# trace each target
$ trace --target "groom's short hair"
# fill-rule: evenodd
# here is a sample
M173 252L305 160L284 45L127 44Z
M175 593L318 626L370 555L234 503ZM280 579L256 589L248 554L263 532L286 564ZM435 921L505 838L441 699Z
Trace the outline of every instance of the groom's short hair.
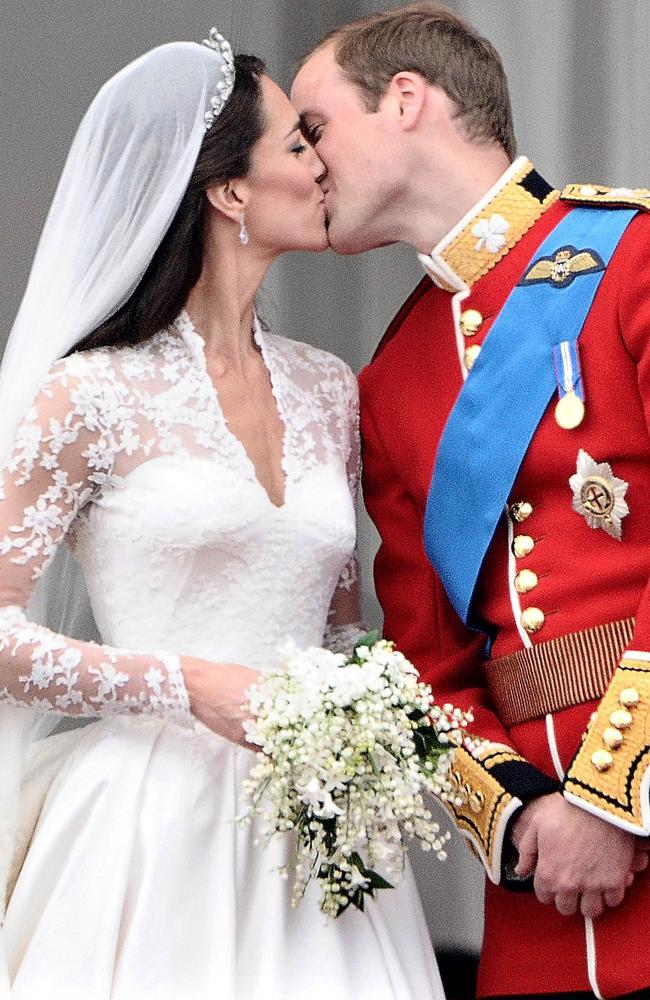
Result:
M517 152L506 76L499 56L492 44L451 11L436 2L418 2L403 7L374 14L334 29L320 42L315 51L332 44L335 59L348 79L359 88L368 111L376 110L391 80L396 73L407 70L419 73L428 83L440 87L455 104L467 136L474 140L499 143L512 160Z

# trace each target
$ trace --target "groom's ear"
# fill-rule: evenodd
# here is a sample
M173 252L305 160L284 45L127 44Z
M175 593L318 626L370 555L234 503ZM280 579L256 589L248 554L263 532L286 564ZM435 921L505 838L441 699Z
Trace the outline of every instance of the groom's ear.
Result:
M428 86L427 81L418 73L407 71L403 71L394 75L381 102L383 109L391 115L402 130L409 131L417 126L420 120L426 103Z
M207 200L214 208L233 221L238 221L241 214L246 210L249 200L248 186L244 180L236 180L207 187L205 193Z

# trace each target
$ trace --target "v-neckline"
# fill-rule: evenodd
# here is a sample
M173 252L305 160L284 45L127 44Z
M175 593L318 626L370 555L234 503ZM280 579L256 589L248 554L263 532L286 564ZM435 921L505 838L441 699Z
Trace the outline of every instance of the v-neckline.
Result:
M222 407L218 392L208 370L205 354L205 340L198 332L187 310L183 309L175 322L176 327L193 358L199 365L210 387L213 400L221 422L223 431L231 442L249 479L254 482L274 510L281 511L286 507L289 484L288 464L287 460L288 436L287 416L281 398L273 365L258 316L254 312L253 325L253 338L260 351L262 360L268 374L271 390L275 404L279 421L283 429L280 469L283 483L282 499L279 504L274 501L258 475L256 467L243 442L231 429Z

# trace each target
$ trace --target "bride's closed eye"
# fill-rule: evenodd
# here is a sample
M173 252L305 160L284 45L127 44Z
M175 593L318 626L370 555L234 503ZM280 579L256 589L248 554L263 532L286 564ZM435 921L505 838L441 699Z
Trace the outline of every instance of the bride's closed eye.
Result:
M307 146L304 142L302 143L298 143L291 148L291 152L299 156L301 154L307 150Z

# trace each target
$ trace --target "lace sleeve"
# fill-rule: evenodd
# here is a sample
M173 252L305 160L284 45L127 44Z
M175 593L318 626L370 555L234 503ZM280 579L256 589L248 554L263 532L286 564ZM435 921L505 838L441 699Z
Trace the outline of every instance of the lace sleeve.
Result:
M80 511L114 483L113 462L116 448L104 393L111 390L98 382L71 374L76 368L65 360L55 366L18 432L12 453L0 479L0 699L72 715L99 715L111 712L148 712L190 719L189 704L178 657L162 653L146 655L71 639L27 620L26 605L38 580Z
M358 638L367 632L361 620L359 574L357 553L355 549L343 569L334 592L330 606L324 640L324 646L334 652L349 652ZM353 373L345 366L346 387L345 398L345 424L347 432L345 438L348 450L347 465L348 485L356 508L358 497L360 476L359 399L357 382Z

